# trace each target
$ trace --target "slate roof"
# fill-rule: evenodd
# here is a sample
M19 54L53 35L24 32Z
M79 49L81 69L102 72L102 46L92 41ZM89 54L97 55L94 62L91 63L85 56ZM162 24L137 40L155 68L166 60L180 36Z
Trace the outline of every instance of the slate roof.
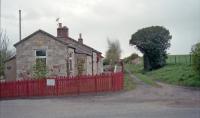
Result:
M48 33L43 30L40 29L36 31L23 39L15 44L14 45L15 47L21 43L27 40L38 33L42 33L61 43L67 45L67 46L75 49L75 52L82 54L84 54L84 53L88 55L92 55L91 54L84 50L80 49L80 48L73 45L70 45L69 42L66 41L69 40L73 42L78 45L82 45L82 46L91 50L97 53L101 53L100 54L102 53L98 51L91 47L84 44L81 44L77 41L69 37L66 39L68 40L66 40L59 38L58 38L54 36L49 33Z

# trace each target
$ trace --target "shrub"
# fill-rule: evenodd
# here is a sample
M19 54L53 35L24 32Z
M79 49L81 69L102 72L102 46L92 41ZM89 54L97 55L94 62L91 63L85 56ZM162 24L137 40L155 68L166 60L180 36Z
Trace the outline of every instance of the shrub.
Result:
M193 69L197 74L199 77L200 79L200 43L198 43L192 47L192 65Z

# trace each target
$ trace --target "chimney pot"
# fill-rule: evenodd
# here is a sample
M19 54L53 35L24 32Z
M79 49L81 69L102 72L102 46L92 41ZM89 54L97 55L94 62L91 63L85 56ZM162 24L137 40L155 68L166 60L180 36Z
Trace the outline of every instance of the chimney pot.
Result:
M78 42L81 44L83 44L82 34L80 32Z

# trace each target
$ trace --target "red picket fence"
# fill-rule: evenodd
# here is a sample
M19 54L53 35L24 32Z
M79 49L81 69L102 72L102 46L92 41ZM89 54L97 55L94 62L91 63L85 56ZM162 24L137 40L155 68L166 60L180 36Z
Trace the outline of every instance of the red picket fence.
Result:
M86 93L99 92L114 91L118 91L123 89L123 74L124 73L120 72L119 73L105 74L93 76L89 76L69 77L55 77L43 79L27 80L22 80L5 82L1 82L0 85L0 98L9 98L22 97L43 96L57 96L75 94Z

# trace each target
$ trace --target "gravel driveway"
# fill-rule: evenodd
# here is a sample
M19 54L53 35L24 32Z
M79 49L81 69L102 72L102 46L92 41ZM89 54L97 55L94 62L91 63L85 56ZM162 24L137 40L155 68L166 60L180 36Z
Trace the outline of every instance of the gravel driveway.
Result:
M68 97L41 98L28 99L4 100L0 101L0 118L200 118L200 91L186 88L173 86L161 83L159 83L162 87L157 88L151 86L147 86L139 82L135 90L118 92L114 93L105 93L89 95L74 96Z

